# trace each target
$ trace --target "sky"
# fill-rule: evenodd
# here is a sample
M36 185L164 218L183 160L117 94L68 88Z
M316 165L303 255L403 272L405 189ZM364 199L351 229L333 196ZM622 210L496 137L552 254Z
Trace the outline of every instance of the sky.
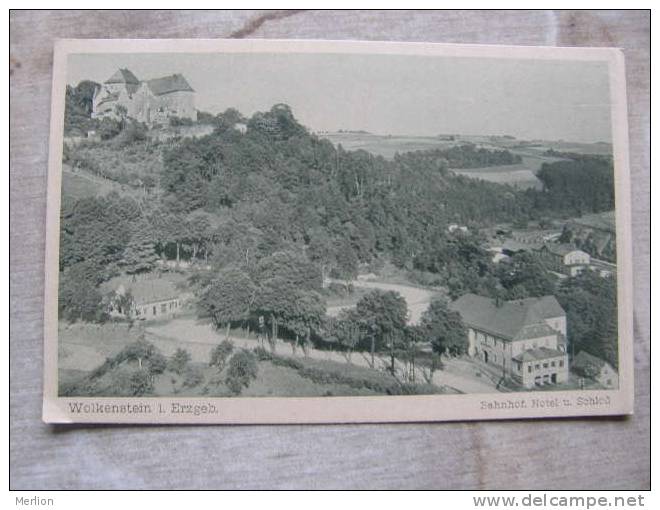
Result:
M248 117L277 103L288 103L299 122L314 131L363 130L378 134L433 136L440 134L484 135L511 135L521 139L563 140L578 142L611 141L611 130L608 71L606 62L469 58L459 57L332 54L249 54L243 53L161 54L78 54L69 56L66 82L74 86L82 80L105 81L120 67L129 68L141 81L179 72L183 74L194 90L197 109L216 114L232 106Z

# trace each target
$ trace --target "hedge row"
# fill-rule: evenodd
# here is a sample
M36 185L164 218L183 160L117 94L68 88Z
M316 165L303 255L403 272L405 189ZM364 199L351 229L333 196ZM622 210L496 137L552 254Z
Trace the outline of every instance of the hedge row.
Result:
M312 360L303 360L274 354L259 346L254 351L260 361L269 361L275 365L295 369L299 375L319 384L343 384L358 389L367 389L381 394L392 395L436 394L442 392L441 388L427 384L419 384L401 383L392 376L382 373L347 364L335 364L327 361L319 362ZM323 362L323 367L317 365Z

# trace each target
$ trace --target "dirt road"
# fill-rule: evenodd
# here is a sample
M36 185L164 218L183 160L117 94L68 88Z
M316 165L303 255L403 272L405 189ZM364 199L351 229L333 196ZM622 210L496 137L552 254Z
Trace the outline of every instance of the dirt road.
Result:
M395 291L402 295L407 303L409 316L408 321L409 324L417 324L422 314L428 307L432 299L438 294L434 291L408 285L362 280L353 280L349 282L355 287L374 289L380 289L386 291ZM327 315L335 316L343 309L350 308L350 305L329 307L327 311ZM336 283L346 283L341 280Z
M194 319L186 319L182 318L163 324L148 326L146 330L148 340L158 347L166 356L170 356L179 347L184 348L190 353L193 361L206 362L210 359L210 351L225 338L224 332L216 330L209 324L203 324ZM452 366L453 370L439 370L435 372L432 381L434 385L448 387L463 393L496 393L497 391L489 381L476 378L467 363L456 363L456 367ZM309 348L307 355L314 359L329 360L342 363L348 363L345 353ZM236 348L253 349L261 344L254 338L243 338L230 335L230 339ZM286 356L304 356L301 348L294 354L289 343L278 339L275 349L275 353ZM366 353L355 352L352 356L350 362L356 365L370 368L370 356ZM376 356L374 369L384 369L389 367L390 359L385 355ZM422 369L418 368L415 374L415 380L422 383L425 379ZM396 360L395 367L398 373L402 373L405 368L401 361ZM453 364L450 359L445 364Z

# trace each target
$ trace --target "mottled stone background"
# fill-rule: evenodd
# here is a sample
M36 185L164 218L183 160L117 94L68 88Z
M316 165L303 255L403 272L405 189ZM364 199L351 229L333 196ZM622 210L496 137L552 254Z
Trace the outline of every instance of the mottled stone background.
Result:
M11 401L10 484L13 489L272 488L554 488L629 489L650 487L650 142L650 14L645 11L606 12L592 11L440 11L170 12L125 12L13 11L10 16L10 285ZM636 390L635 415L629 418L532 420L503 422L338 426L72 426L54 427L41 423L44 253L47 158L53 39L62 38L216 38L237 37L385 40L568 46L620 46L626 55L632 184L632 236L634 243L635 370Z

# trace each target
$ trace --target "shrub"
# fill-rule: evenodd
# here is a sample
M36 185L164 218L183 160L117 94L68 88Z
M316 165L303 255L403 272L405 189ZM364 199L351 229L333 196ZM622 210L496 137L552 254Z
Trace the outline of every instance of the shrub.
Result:
M183 386L191 388L197 386L203 382L204 378L202 370L198 367L188 367L185 372L185 377L183 382Z
M180 375L184 372L191 358L190 354L184 349L178 348L175 352L171 357L168 364L168 368L172 371Z
M253 351L257 357L258 361L268 361L272 360L273 356L273 354L263 347L260 346L255 348L254 349Z
M232 356L230 360L227 375L225 382L228 387L234 394L238 395L242 391L243 387L248 387L251 381L256 378L258 371L258 365L256 356L252 353L245 350L241 350Z
M159 374L163 373L167 367L167 361L164 355L158 352L154 352L148 361L148 369L152 375Z
M136 370L130 377L130 391L133 396L140 396L149 394L153 392L153 380L149 370L144 368Z
M209 365L217 367L221 371L222 371L229 357L233 353L234 346L232 342L228 340L225 340L222 342L212 350Z

